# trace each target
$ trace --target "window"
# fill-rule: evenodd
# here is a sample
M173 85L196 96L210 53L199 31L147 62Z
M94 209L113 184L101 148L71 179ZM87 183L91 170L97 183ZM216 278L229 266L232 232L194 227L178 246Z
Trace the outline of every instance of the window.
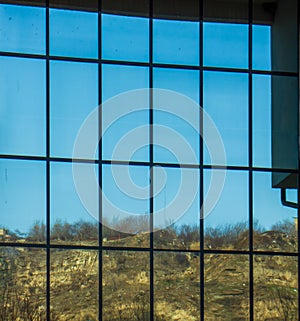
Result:
M0 0L0 274L0 320L18 320L147 320L293 320L299 320L299 277L298 212L299 152L298 148L299 114L298 2L294 0L259 1L179 0L74 1L50 0L47 4L37 0Z

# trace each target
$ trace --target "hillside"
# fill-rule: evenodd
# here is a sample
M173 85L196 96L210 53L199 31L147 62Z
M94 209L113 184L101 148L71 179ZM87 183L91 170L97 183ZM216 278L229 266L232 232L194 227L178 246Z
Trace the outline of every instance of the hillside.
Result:
M98 299L97 295L99 286L98 275L99 258L97 251L71 250L52 250L51 255L51 321L92 321L97 320L98 309L97 305ZM1 248L0 263L0 321L45 321L45 303L46 258L44 249ZM103 312L105 321L145 321L149 319L149 252L116 251L103 251ZM155 313L157 321L182 320L199 320L200 285L200 264L198 255L190 253L155 252L154 263L154 273ZM205 258L205 321L229 321L248 320L249 300L249 267L247 255L207 254ZM297 259L292 257L268 256L258 255L254 261L254 289L255 319L262 321L288 321L297 320ZM276 250L275 246L290 248L295 242L276 231L259 234L260 241ZM146 236L132 236L127 241L130 246L141 243ZM126 239L106 242L113 246L113 242L126 244ZM173 246L178 248L181 243L175 244L173 240Z

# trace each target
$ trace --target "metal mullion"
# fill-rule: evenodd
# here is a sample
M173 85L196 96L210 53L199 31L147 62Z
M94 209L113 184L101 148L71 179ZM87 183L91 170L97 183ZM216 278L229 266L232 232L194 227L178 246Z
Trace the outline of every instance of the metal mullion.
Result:
M298 52L297 54L298 60L298 110L298 187L297 195L298 201L297 199L298 206L297 213L298 229L297 227L298 241L298 268L297 270L299 271L300 261L300 245L299 241L300 233L299 226L300 220L299 216L300 212L300 204L299 206L300 198L300 145L300 126L299 122L300 122L299 118L300 110L300 81L299 76L300 78L300 16L299 18L300 12L300 6L298 0L297 2L297 13L298 11L297 20L297 38L298 44L297 48ZM300 291L299 293L300 285L300 281L299 272L298 273L298 300L297 304L298 310L298 320L300 320Z
M40 59L44 60L46 57L46 55L38 54L20 53L16 52L12 52L0 51L0 56L3 57L23 58Z
M203 321L205 320L205 293L204 288L205 278L204 271L205 263L204 240L204 206L203 208L204 200L204 166L203 168L204 160L203 149L204 145L203 128L204 123L203 118L203 113L201 108L204 108L203 76L204 72L203 69L203 47L204 43L203 36L203 26L204 14L203 10L204 4L204 0L199 1L199 56L200 78L200 85L199 100L200 106L199 112L200 122L199 126L200 138L199 144L200 162L200 191L199 195L200 217L200 226L199 224L200 232L200 267L199 271L200 275L200 320Z
M51 310L50 293L51 289L50 280L51 276L50 271L51 258L50 229L51 220L50 215L50 152L50 62L49 58L50 50L50 32L49 9L49 0L46 0L46 57L46 317L47 321L50 321L51 317Z
M99 191L98 198L99 196L98 203L99 218L98 231L98 247L99 245L98 254L98 320L101 321L103 320L103 254L103 228L102 221L103 217L102 196L102 189L103 185L102 176L102 170L103 166L102 161L103 156L102 145L102 98L102 65L101 61L102 57L102 0L99 0L98 3L98 144L98 161L99 159L98 168Z
M155 316L154 309L154 215L153 217L154 209L154 197L153 199L154 191L154 172L153 163L154 159L153 134L154 115L153 114L153 61L153 14L154 0L150 0L149 3L149 68L149 89L150 87L149 96L149 144L150 180L149 210L150 214L150 253L149 251L150 266L150 321L154 321Z
M253 34L253 30L252 26L253 22L253 0L248 0L248 41L248 65L249 72L248 83L248 139L249 175L248 198L249 208L248 206L249 214L248 212L249 218L249 279L249 320L252 321L254 320L254 297L253 299L254 292L254 279L253 262L254 258L253 253L253 173L252 169L253 165L253 95L253 82L252 84L253 76L252 72L253 58L252 42Z

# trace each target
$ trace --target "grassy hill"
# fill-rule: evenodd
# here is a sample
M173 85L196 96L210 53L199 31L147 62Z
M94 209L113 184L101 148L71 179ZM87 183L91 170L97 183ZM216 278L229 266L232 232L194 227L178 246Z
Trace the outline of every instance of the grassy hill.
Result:
M74 250L55 250L51 251L51 276L50 280L51 290L51 320L56 321L92 321L97 320L98 310L98 294L99 286L98 277L99 257L97 251ZM20 248L0 248L0 321L44 321L46 301L46 254L44 249ZM102 275L103 309L104 321L149 321L150 300L149 279L149 252L107 250L103 252L101 260L103 265ZM199 320L200 292L200 257L194 253L174 252L157 252L154 257L154 279L155 315L157 321L182 320ZM207 254L205 258L205 321L236 321L249 319L249 264L247 255ZM254 308L255 320L266 321L288 321L297 320L297 299L298 295L297 280L297 259L293 257L270 256L258 255L254 257ZM288 237L281 232L272 231L256 234L256 240L267 249L279 250L283 248L295 251L297 242L294 238ZM145 234L117 240L106 241L112 246L116 244L135 246L144 242L147 237ZM172 244L173 248L187 247L180 241L175 242L157 234L157 239L163 247ZM242 246L246 236L241 237L235 246ZM227 248L233 248L232 244Z

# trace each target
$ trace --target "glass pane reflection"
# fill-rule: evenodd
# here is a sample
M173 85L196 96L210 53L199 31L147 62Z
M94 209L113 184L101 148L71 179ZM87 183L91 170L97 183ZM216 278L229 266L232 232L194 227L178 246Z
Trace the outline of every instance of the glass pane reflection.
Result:
M199 219L200 215L199 202L199 171L192 169L164 168L156 166L154 169L154 184L153 188L154 196L154 246L159 249L163 248L172 249L189 249L198 250L200 246L199 243L200 238L199 233Z
M98 251L70 250L52 250L50 254L51 260L50 264L51 281L50 296L52 320L56 320L55 316L59 319L63 314L66 319L77 321L86 320L94 321L98 320L98 274Z
M102 14L102 58L105 59L129 61L146 62L149 60L149 20L144 18L136 17Z
M50 9L50 54L56 56L78 57L85 58L98 58L98 17L97 13L82 12L73 10Z
M128 247L149 247L149 200L150 191L149 186L149 167L139 166L104 165L102 170L103 186L102 192L103 228L103 241L106 246L119 247L117 246Z
M90 245L98 245L98 220L89 213L82 202L78 194L73 180L72 163L51 163L50 172L51 170L51 191L50 195L51 199L51 243L60 244L77 244L89 246ZM98 191L91 191L90 189L89 193L96 209L98 207ZM97 166L90 164L81 164L82 167L89 167L90 171L95 171L95 179L97 179Z
M98 106L98 68L97 64L67 62L59 61L50 61L50 100L51 104L50 108L51 152L51 156L62 157L66 157L71 158L73 152L74 144L80 128L90 112ZM94 134L90 139L94 141L94 146L97 146L98 140L97 128Z
M195 65L199 65L199 23L195 22L164 20L153 20L153 61L159 63L174 64Z
M254 190L253 198L254 231L254 248L260 250L291 252L296 252L298 247L298 240L296 230L295 218L297 215L297 210L283 205L281 202L281 192L279 188L274 188L273 182L279 177L286 177L290 175L287 173L264 173L258 172L253 174L253 186ZM292 189L287 195L289 201L297 203L297 191Z
M149 259L149 254L147 253L130 251L131 252L119 251L105 251L103 255L103 320L108 321L117 321L122 320L126 321L137 320L150 320L150 292Z
M248 164L248 75L228 72L204 72L204 109L212 119L220 133L224 145L228 165L235 165L244 166ZM204 148L204 164L219 165L217 164L211 164L211 162L208 150ZM210 132L209 124L204 119L204 134L203 138L205 142L206 137Z
M204 66L224 67L231 68L248 68L248 25L244 24L217 23L207 22L203 24L204 31L203 29L204 36L203 40L204 52Z
M46 67L45 61L36 59L15 58L7 57L0 57L0 149L0 153L19 155L27 155L44 156L46 149Z
M0 249L0 303L1 307L0 312L0 320L46 320L46 251L41 249L29 248L18 248L6 247Z
M46 231L46 166L43 162L33 161L9 160L0 160L0 210L1 216L0 229L1 231L0 242L24 242L45 243Z
M27 6L23 6L0 4L0 51L15 52L33 54L45 54L45 42L46 38L45 31L46 30L45 26L46 12L45 8L40 8Z
M205 246L206 248L215 249L238 249L236 250L248 249L249 245L248 222L248 173L243 171L228 171L223 174L226 174L225 184L219 199L214 209L210 213L206 213L204 205L205 220L204 218L205 228L204 234ZM204 170L204 187L205 193L207 193L211 183L212 170Z
M260 256L256 255L254 259L254 320L281 320L298 321L298 260L296 257L274 256Z
M159 252L155 252L154 257L154 282L155 304L154 308L155 312L155 320L159 321L164 320L177 320L191 320L195 321L200 320L200 261L199 256L193 253L171 252L167 253Z
M226 321L239 320L249 320L249 263L247 255L206 255L205 258L205 309L205 320L222 320Z

